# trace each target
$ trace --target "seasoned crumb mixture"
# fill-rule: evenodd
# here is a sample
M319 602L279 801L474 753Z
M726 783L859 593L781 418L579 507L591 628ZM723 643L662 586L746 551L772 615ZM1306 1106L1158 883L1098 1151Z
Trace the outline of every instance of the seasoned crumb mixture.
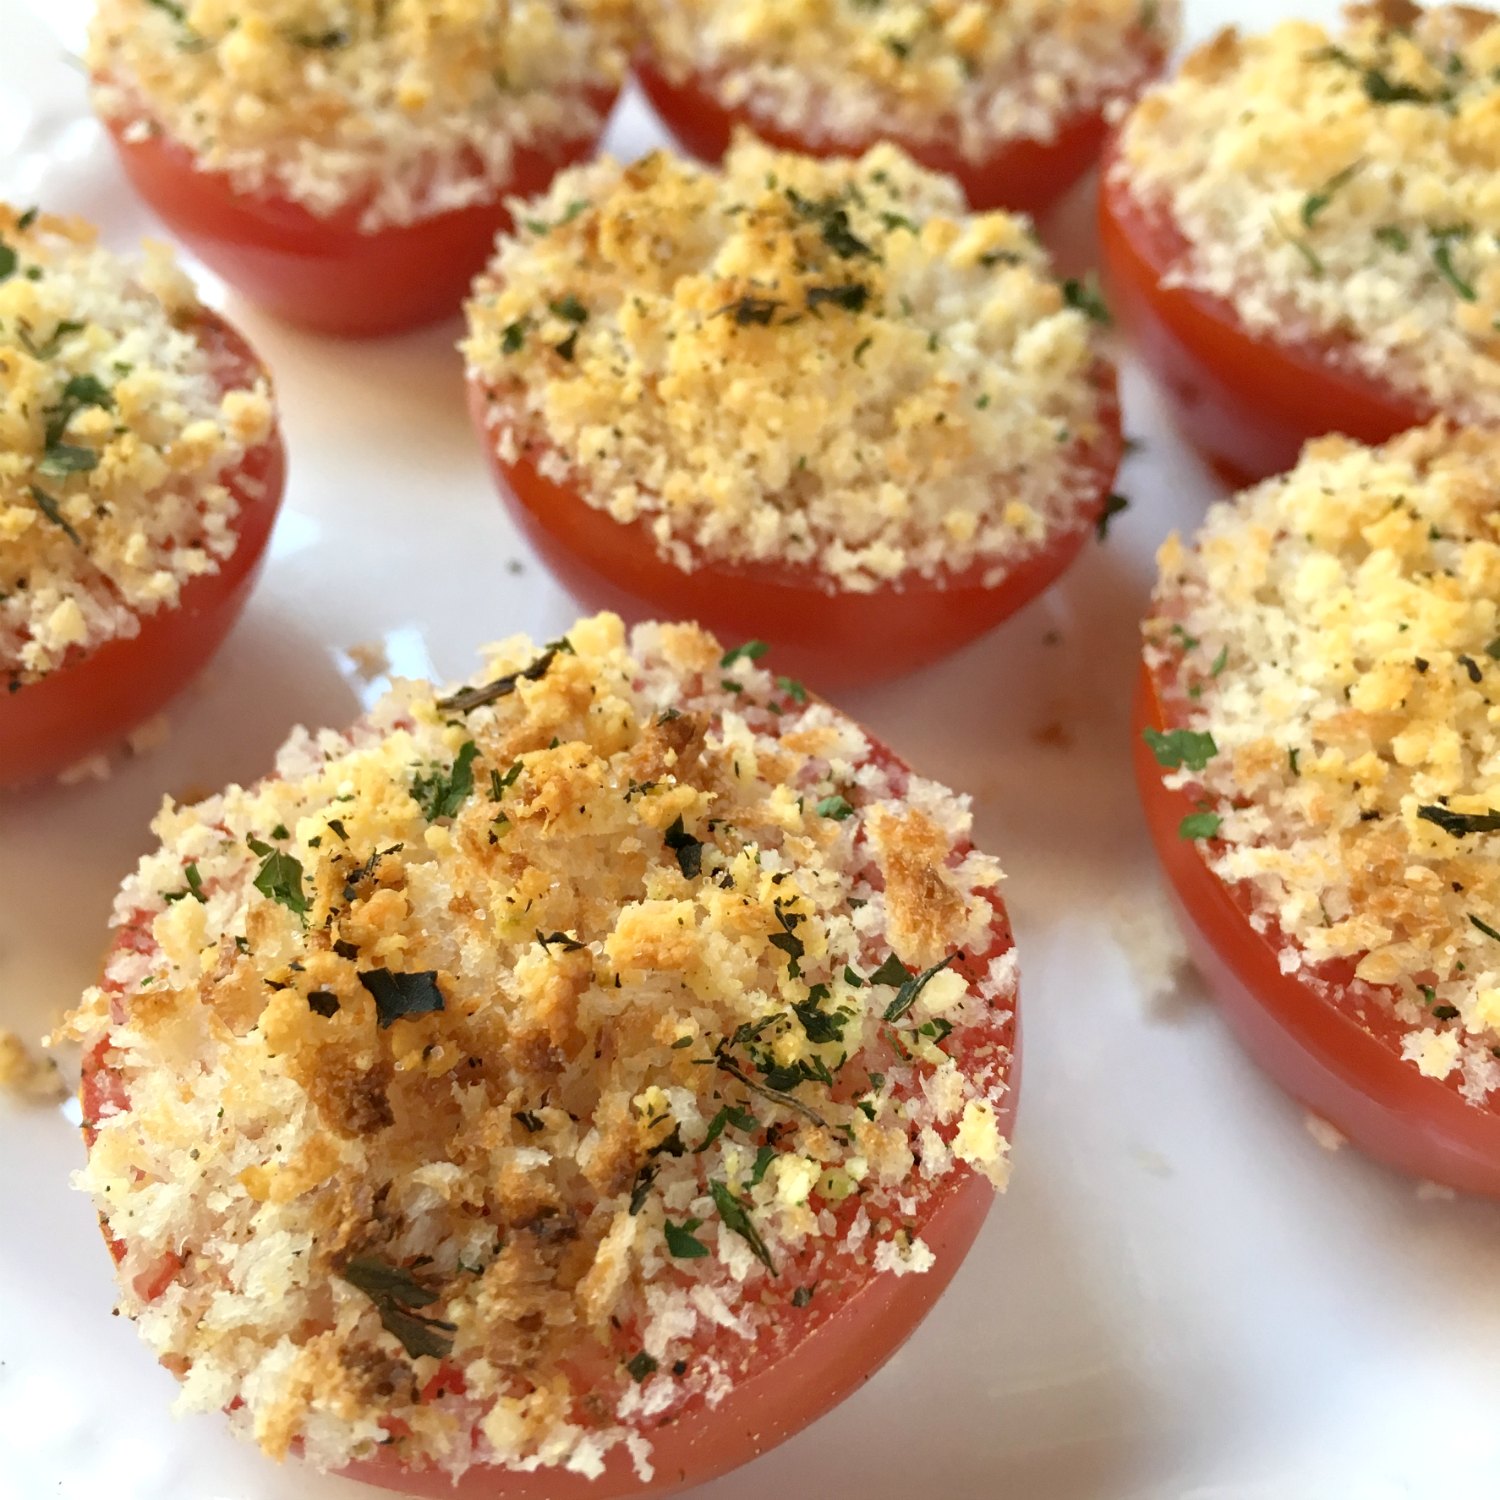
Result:
M970 849L967 802L891 763L850 720L758 666L759 645L728 652L692 626L624 627L602 614L542 649L518 638L493 649L477 685L440 698L428 684L402 682L350 734L297 732L269 779L186 807L166 803L154 826L160 839L115 903L121 941L69 1027L86 1048L85 1124L97 1133L82 1177L121 1248L122 1305L183 1384L187 1407L218 1410L277 1457L299 1442L314 1462L335 1467L393 1441L403 1463L560 1465L591 1475L619 1443L648 1474L651 1429L686 1405L717 1402L787 1329L874 1269L919 1273L933 1262L918 1229L926 1197L967 1164L1001 1186L1015 958L993 903L999 865Z
M1250 883L1261 927L1271 923L1289 940L1280 954L1285 972L1341 960L1355 965L1356 992L1389 1008L1409 1027L1405 1055L1429 1077L1461 1073L1463 1092L1476 1102L1500 1085L1500 666L1500 437L1437 424L1372 450L1335 437L1312 443L1294 472L1213 507L1190 549L1174 537L1162 548L1155 617L1147 623L1147 663L1178 686L1168 716L1177 728L1155 743L1168 785L1201 786L1204 800L1182 833L1205 840L1212 868L1226 881Z
M490 392L490 423L503 460L525 454L619 521L646 520L661 554L688 571L704 558L786 562L814 567L827 587L867 591L909 572L929 577L978 565L1001 575L1055 527L1077 525L1098 496L1100 463L1115 457L1113 377L1103 359L1097 306L1085 288L1057 281L1025 221L1002 213L967 215L956 185L885 145L854 161L822 161L775 151L743 136L717 172L659 152L627 167L606 160L562 174L545 197L526 206L475 291L464 350L472 377Z
M599 107L624 77L624 0L254 0L183 0L102 0L91 24L88 58L99 113L144 135L159 130L191 151L200 167L228 173L239 190L278 192L322 216L358 203L366 232L492 199L510 182L517 149L591 137L604 128Z
M1396 386L1424 407L1461 420L1493 422L1500 408L1500 17L1469 6L1420 7L1399 0L1353 8L1343 28L1332 33L1309 22L1287 22L1256 38L1225 32L1191 56L1176 79L1150 92L1124 126L1116 170L1143 204L1165 208L1188 247L1166 280L1227 299L1246 326L1265 336L1330 344L1337 359Z
M639 9L654 63L675 84L706 78L721 104L811 140L869 141L894 132L909 141L940 141L976 162L1013 140L1052 141L1071 116L1106 109L1140 89L1176 36L1181 5L1175 0L867 0L642 0Z
M140 616L174 605L185 582L216 569L235 550L237 503L223 479L271 430L274 413L265 383L227 387L192 326L202 310L191 285L163 246L149 247L141 263L127 262L96 245L94 230L81 222L0 205L0 675L14 688L35 681L75 652L138 633Z

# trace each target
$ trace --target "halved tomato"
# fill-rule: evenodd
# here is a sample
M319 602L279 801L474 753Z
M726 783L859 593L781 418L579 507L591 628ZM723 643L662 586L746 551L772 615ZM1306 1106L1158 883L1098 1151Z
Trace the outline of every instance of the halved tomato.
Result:
M238 502L236 550L213 571L184 583L177 604L140 617L140 631L133 637L112 639L89 651L75 650L62 665L37 681L0 694L0 785L16 784L62 771L84 757L117 742L169 702L210 661L241 612L258 575L284 489L285 455L278 429L249 453L223 480ZM196 334L212 359L221 388L227 390L252 383L266 372L240 333L215 314L204 310L195 321Z
M1353 960L1304 965L1291 975L1282 972L1278 955L1289 943L1273 922L1262 931L1251 925L1255 899L1248 886L1226 884L1208 867L1204 844L1179 835L1182 818L1198 810L1194 789L1168 790L1160 767L1143 738L1143 731L1182 728L1188 723L1181 695L1170 681L1143 667L1136 710L1135 772L1153 843L1174 892L1195 962L1209 982L1232 1030L1251 1057L1281 1086L1370 1157L1407 1173L1465 1191L1500 1196L1500 1098L1473 1105L1462 1096L1458 1072L1442 1080L1427 1077L1401 1055L1402 1040L1408 1029L1395 1014L1393 993L1355 980Z
M750 1345L729 1330L700 1323L698 1356L714 1356L735 1379L720 1403L711 1407L697 1394L638 1424L649 1444L653 1478L642 1481L625 1449L611 1448L602 1475L592 1479L552 1466L531 1473L476 1465L454 1482L447 1473L402 1461L400 1423L388 1424L392 1441L376 1457L343 1470L351 1478L438 1500L599 1500L675 1493L738 1467L797 1433L856 1391L902 1346L951 1281L982 1227L995 1195L992 1184L968 1167L957 1166L936 1189L916 1186L917 1205L907 1227L931 1249L936 1261L921 1275L875 1270L866 1244L808 1248L780 1267L780 1276L759 1295L776 1303L778 1316ZM1020 1084L1020 1040L1017 1010L986 1009L983 1018L951 1033L942 1046L963 1067L1001 1067L1007 1090L995 1115L1002 1135L1010 1137ZM109 1060L107 1038L86 1050L81 1085L85 1145L92 1146L94 1119L129 1109L128 1087ZM985 892L993 912L985 950L967 952L953 962L974 992L992 964L1014 948L1008 915L998 894ZM613 1328L610 1343L580 1350L574 1373L582 1413L588 1412L588 1369L613 1370L641 1346L637 1329L622 1324ZM136 1292L147 1301L159 1296L179 1274L191 1274L191 1257L170 1255L137 1275ZM423 1398L452 1408L466 1399L462 1374L445 1363L424 1387ZM150 952L154 945L146 913L118 929L114 951ZM859 1198L822 1204L845 1234L858 1214ZM798 1275L799 1261L820 1256L815 1285ZM897 1027L885 1027L882 1044L891 1058L902 1045ZM100 1228L117 1262L125 1250L103 1217ZM905 771L902 761L873 741L873 759ZM113 1021L125 1019L124 997L112 997ZM675 1268L665 1273L692 1285L688 1274Z
M104 120L128 177L153 209L202 260L251 301L291 323L336 335L369 336L412 328L457 312L472 280L490 255L496 234L511 225L505 198L542 193L558 170L592 155L598 136L586 135L516 149L512 179L480 203L366 233L359 226L366 202L357 200L324 217L276 193L242 193L224 173L200 168L191 152L159 129L138 139L119 119ZM595 90L580 97L580 104L606 118L616 97L613 90Z
M1238 488L1292 468L1306 440L1335 431L1372 445L1384 441L1434 416L1432 407L1340 359L1336 342L1273 338L1247 329L1229 301L1165 279L1183 266L1192 249L1164 203L1142 201L1117 169L1118 151L1106 152L1100 202L1101 252L1113 309L1139 353L1171 394L1179 427L1231 484Z
M722 103L721 89L713 77L693 77L682 82L671 81L646 51L637 56L635 73L649 99L681 147L699 160L720 161L738 127L744 126L769 144L815 156L859 156L880 140L890 140L927 168L953 176L960 182L971 207L1042 214L1067 194L1097 161L1110 131L1103 108L1077 111L1062 120L1051 140L1019 138L998 143L985 157L974 159L953 146L957 128L946 128L917 139L892 130L856 139L786 130L750 105L732 106ZM1159 72L1166 59L1162 43L1143 32L1128 45L1140 56L1142 83Z
M1092 377L1100 399L1101 436L1091 444L1075 444L1076 465L1088 476L1088 493L1071 514L993 584L984 580L995 564L981 561L957 572L902 578L864 594L834 587L829 577L812 565L769 562L724 562L702 556L690 572L661 557L645 520L622 523L541 472L541 455L535 447L509 463L498 454L492 395L472 376L468 393L471 415L510 511L528 539L574 597L589 609L610 609L632 623L667 615L695 620L724 640L762 639L774 648L777 664L822 688L891 679L940 659L1008 618L1057 579L1091 538L1106 505L1124 449L1114 369L1101 364Z

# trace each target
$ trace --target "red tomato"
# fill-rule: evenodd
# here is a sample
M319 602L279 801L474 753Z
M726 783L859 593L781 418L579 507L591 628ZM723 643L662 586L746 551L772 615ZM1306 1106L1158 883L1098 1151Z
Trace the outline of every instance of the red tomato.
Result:
M748 106L723 105L713 79L696 77L681 84L671 82L645 54L637 58L635 72L646 94L681 147L700 160L716 162L722 158L737 127L744 126L773 146L818 156L860 155L881 140L890 140L924 166L959 179L971 207L1041 214L1066 195L1097 160L1109 134L1103 110L1081 111L1065 118L1053 140L1017 139L1001 143L985 158L974 161L951 144L954 129L918 141L887 130L877 136L850 140L808 136L783 129ZM1132 45L1140 55L1142 82L1158 73L1166 57L1159 44L1142 37Z
M152 208L201 259L247 298L286 321L325 333L358 336L392 333L457 313L472 279L491 255L496 234L512 223L503 201L510 195L532 196L545 190L557 171L592 154L597 138L584 136L516 150L513 179L484 202L368 233L358 227L365 203L356 201L325 217L274 193L247 194L236 189L224 173L200 169L189 150L160 132L139 140L127 139L121 121L105 120L127 175ZM614 91L601 90L588 93L586 102L603 117L613 105Z
M1500 1196L1500 1100L1473 1106L1460 1095L1458 1074L1442 1080L1426 1077L1400 1055L1405 1028L1376 987L1359 987L1377 998L1367 1000L1352 988L1354 962L1328 962L1283 975L1277 957L1286 940L1274 924L1263 934L1249 924L1255 898L1247 885L1228 885L1208 868L1201 843L1179 837L1179 824L1196 806L1191 787L1172 792L1163 785L1161 768L1140 736L1143 729L1183 727L1187 720L1165 684L1144 668L1138 694L1134 756L1137 781L1156 850L1176 895L1194 960L1212 987L1232 1030L1255 1061L1292 1095L1368 1155L1404 1172L1465 1191Z
M39 681L0 695L0 785L11 785L60 772L87 755L116 743L168 703L210 660L237 619L256 580L282 496L286 459L278 430L251 452L223 480L241 505L234 523L238 544L217 571L185 582L177 604L140 617L140 630L134 637L113 639L87 652L77 652ZM240 334L215 314L204 311L198 321L199 337L214 359L222 388L243 386L264 372L262 365Z
M793 1301L796 1265L788 1264L763 1295L781 1299L783 1315L750 1345L720 1328L705 1334L699 1350L744 1373L717 1407L709 1408L698 1395L656 1418L647 1430L655 1476L643 1483L623 1449L610 1450L604 1474L593 1480L555 1468L529 1473L473 1467L456 1484L443 1472L403 1465L396 1427L392 1444L377 1457L343 1470L350 1477L433 1500L596 1500L675 1493L729 1471L788 1439L852 1394L905 1342L950 1282L979 1232L995 1194L987 1180L963 1167L920 1202L911 1227L930 1247L937 1262L924 1274L875 1273L867 1252L840 1248L827 1256L810 1302L800 1308ZM1020 1080L1020 1042L1017 1015L996 1011L955 1033L943 1045L961 1063L1008 1053L1004 1072L1009 1086L996 1118L1007 1139L1013 1127ZM124 1084L105 1061L105 1044L86 1052L80 1089L86 1123L101 1108L129 1108ZM972 986L1014 946L1008 916L999 895L986 893L994 911L987 948L955 962ZM170 1256L136 1277L136 1290L146 1301L161 1294L189 1260ZM427 1400L463 1401L462 1374L443 1365L424 1387ZM601 1367L612 1370L641 1345L633 1328L620 1327L611 1348L594 1351ZM150 951L150 929L139 919L119 930L115 947ZM858 1196L834 1207L842 1226L853 1220ZM100 1225L116 1261L124 1254L106 1222ZM876 758L906 769L885 747L875 746ZM580 1396L588 1393L586 1365L579 1363Z
M1106 153L1100 204L1101 251L1113 307L1141 355L1172 395L1180 428L1237 489L1293 467L1306 440L1335 431L1377 445L1436 414L1430 406L1334 358L1334 343L1276 339L1247 329L1229 302L1186 286L1162 284L1187 256L1189 244L1162 204L1143 204L1111 169L1114 152Z
M983 634L1034 598L1064 571L1092 535L1107 501L1123 449L1114 370L1102 365L1096 373L1104 435L1092 448L1079 445L1078 458L1094 478L1093 493L1068 524L1058 526L996 585L984 585L985 563L926 579L902 578L870 592L829 591L826 576L808 564L703 561L688 573L660 556L644 520L623 524L539 472L536 460L523 456L508 464L496 452L487 390L476 380L470 381L470 412L509 508L528 539L577 600L590 610L610 609L632 623L662 617L693 619L727 642L761 639L773 646L777 665L824 688L893 678L941 658Z

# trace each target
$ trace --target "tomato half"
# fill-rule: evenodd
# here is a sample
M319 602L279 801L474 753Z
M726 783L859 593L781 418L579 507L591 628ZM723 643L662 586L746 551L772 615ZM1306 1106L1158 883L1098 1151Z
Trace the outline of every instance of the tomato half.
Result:
M819 157L860 155L881 140L890 140L925 167L957 178L971 207L1041 214L1065 196L1097 161L1110 132L1103 109L1078 111L1063 119L1051 141L1020 138L1004 142L980 160L962 154L953 143L957 131L950 128L918 140L888 129L873 137L852 139L806 134L784 129L749 106L726 106L712 77L692 77L680 83L670 80L647 55L637 56L635 72L648 98L683 150L704 161L720 161L738 127L744 126L771 145ZM1160 46L1137 41L1143 83L1160 70L1166 57Z
M281 500L285 478L285 453L278 429L249 453L222 480L240 504L233 524L238 538L234 552L212 572L183 583L177 604L140 617L140 631L133 637L112 639L88 651L76 651L39 681L0 694L0 787L54 775L88 755L112 745L164 707L211 659L239 616L256 581ZM203 311L195 325L223 390L248 385L266 372L251 348L238 332L214 313Z
M784 1264L782 1278L763 1294L783 1300L782 1314L750 1344L717 1326L702 1333L696 1355L716 1355L726 1370L743 1372L717 1406L709 1407L698 1393L641 1427L651 1446L652 1480L642 1481L624 1449L612 1448L596 1480L553 1467L530 1473L477 1465L455 1482L444 1472L403 1463L399 1441L342 1471L351 1478L435 1500L590 1500L669 1494L705 1482L762 1454L812 1423L857 1390L901 1347L949 1284L979 1232L996 1194L987 1179L958 1165L944 1183L921 1200L909 1226L932 1250L936 1262L922 1274L875 1273L867 1249L841 1246L824 1254L812 1300L799 1307L790 1297L797 1263ZM1019 1019L1013 1006L955 1031L943 1046L962 1066L972 1056L1005 1054L1006 1093L995 1113L1002 1136L1011 1136L1020 1086ZM93 1144L92 1122L100 1114L129 1109L128 1088L108 1060L107 1038L86 1049L80 1086L86 1147ZM965 953L954 965L975 989L993 963L1014 948L1008 914L998 894L985 892L993 912L985 951ZM146 1301L160 1295L192 1259L169 1254L137 1275L135 1290ZM463 1375L444 1365L425 1387L424 1400L463 1401ZM145 913L118 929L114 949L148 953L154 945ZM602 1351L610 1369L640 1345L631 1327L615 1330L616 1348ZM101 1230L116 1262L126 1253L102 1216ZM835 1208L841 1228L853 1221L858 1195ZM905 770L899 759L877 744L875 758ZM115 1023L125 1019L124 998L116 998L111 1009Z
M1230 1026L1247 1052L1278 1084L1367 1155L1401 1171L1465 1191L1500 1196L1500 1099L1473 1106L1460 1094L1458 1073L1441 1080L1424 1076L1400 1054L1406 1028L1393 1011L1393 995L1374 986L1354 985L1354 961L1327 962L1283 975L1277 955L1287 942L1274 924L1263 934L1250 925L1255 900L1249 886L1225 884L1206 864L1203 844L1178 836L1181 819L1196 808L1193 789L1167 790L1161 768L1142 738L1142 730L1184 727L1185 717L1172 714L1169 686L1143 668L1137 701L1134 754L1137 781L1155 848L1174 891L1194 961L1210 984Z
M146 202L202 260L251 301L291 323L335 335L368 336L409 329L458 312L473 277L489 259L497 233L511 225L504 199L513 194L529 197L544 191L558 170L593 154L597 136L577 137L516 149L512 179L483 202L367 233L358 226L365 204L358 200L325 217L278 194L239 192L225 173L201 169L189 150L158 130L139 140L127 137L124 121L104 120L128 177ZM615 91L598 89L580 99L603 119L613 106Z
M1292 468L1307 440L1334 432L1376 445L1436 415L1432 407L1338 359L1335 343L1273 338L1247 329L1230 302L1187 286L1164 284L1166 277L1184 264L1191 247L1163 204L1144 204L1114 168L1117 151L1106 153L1100 202L1101 253L1112 306L1140 354L1172 396L1178 426L1235 488Z
M660 555L645 520L621 523L540 472L538 459L524 453L510 464L497 454L489 393L478 380L470 379L470 411L504 499L527 538L574 597L589 610L611 609L631 624L664 616L695 620L725 641L764 640L773 648L778 666L825 689L894 678L946 656L1009 617L1057 579L1093 534L1112 487L1123 449L1114 370L1102 366L1093 377L1100 396L1102 436L1090 446L1078 445L1077 460L1090 477L1090 493L1066 524L1058 525L995 585L983 581L992 564L977 563L960 572L896 580L870 592L828 591L827 576L808 564L703 560L688 573Z

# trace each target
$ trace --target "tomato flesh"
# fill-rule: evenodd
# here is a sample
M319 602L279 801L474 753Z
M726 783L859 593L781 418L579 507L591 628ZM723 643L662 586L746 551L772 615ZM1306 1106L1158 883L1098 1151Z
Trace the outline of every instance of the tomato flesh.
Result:
M809 564L702 560L689 572L660 556L645 519L623 524L541 472L538 459L524 452L512 463L498 455L490 394L478 380L470 380L470 412L508 508L530 542L576 600L589 610L610 609L631 623L663 617L695 620L727 643L759 639L773 647L777 666L824 689L891 679L940 659L1008 618L1058 578L1090 539L1106 504L1123 449L1113 369L1103 368L1094 376L1101 400L1102 437L1078 456L1093 480L1090 495L1066 524L1058 525L995 585L983 583L992 564L978 562L962 571L899 579L867 593L827 590L824 574Z
M163 708L211 659L241 613L258 576L284 489L285 455L279 431L274 430L266 442L249 451L223 481L239 502L236 550L212 573L192 578L182 586L177 604L141 616L137 635L109 640L89 651L72 653L57 669L11 693L0 692L0 787L58 774L84 757L118 743L127 733ZM201 340L213 356L219 382L225 389L252 383L264 369L239 333L212 313L203 312L196 326Z
M511 225L505 198L542 193L559 169L588 157L598 137L579 137L516 149L512 179L482 202L367 233L358 227L364 204L356 201L325 217L279 194L239 192L225 173L200 168L189 150L159 130L140 139L128 138L122 121L105 121L127 176L147 203L206 264L255 304L290 323L340 336L373 336L413 328L458 312L473 277L489 259L496 235ZM614 91L598 90L585 95L586 103L605 118L614 102Z
M1238 488L1292 468L1307 440L1337 431L1367 444L1380 444L1436 414L1430 406L1336 359L1333 343L1276 339L1247 329L1230 302L1184 285L1165 285L1165 278L1184 263L1191 247L1164 206L1144 204L1113 168L1115 150L1106 154L1100 202L1101 251L1112 307L1132 338L1133 346L1170 393L1179 427L1230 484Z
M741 1338L714 1326L693 1354L717 1354L728 1368L748 1364L752 1372L737 1380L718 1405L710 1408L698 1393L647 1428L654 1477L643 1482L624 1448L611 1449L596 1480L553 1467L530 1473L480 1465L453 1482L444 1471L404 1464L395 1426L391 1445L342 1471L351 1478L433 1500L590 1500L669 1494L707 1481L760 1455L803 1429L850 1395L901 1347L947 1287L977 1237L996 1194L987 1179L960 1165L944 1183L920 1201L911 1226L932 1251L936 1261L925 1273L902 1275L874 1271L867 1251L840 1246L823 1260L812 1299L803 1308L787 1301L786 1314L764 1328L750 1351ZM943 1047L963 1066L971 1055L1003 1053L1006 1090L995 1112L1002 1137L1012 1135L1020 1084L1020 1036L1015 1007L987 1013L947 1039ZM80 1086L86 1146L93 1146L95 1117L129 1108L126 1083L107 1061L107 1039L86 1049ZM1014 945L1008 914L998 893L985 891L992 913L986 946L957 958L955 966L973 988ZM136 1292L146 1301L160 1295L190 1260L171 1253L136 1277ZM146 913L139 913L116 933L115 949L147 953L154 945ZM430 1400L464 1400L462 1373L444 1364L424 1387ZM872 741L873 759L907 774L908 768L886 748ZM126 1251L101 1215L101 1230L116 1262ZM123 998L117 995L111 1009L115 1022L126 1019ZM856 1197L839 1209L841 1223L853 1219ZM622 1327L616 1340L627 1348L635 1335ZM606 1351L609 1368L616 1368L621 1351Z
M645 54L637 58L636 75L650 101L683 150L703 161L719 162L738 127L745 127L772 146L820 157L860 155L881 140L890 140L925 167L957 178L971 207L1042 214L1063 198L1098 160L1110 131L1102 109L1077 111L1063 120L1052 140L1016 139L1000 143L985 158L973 159L950 144L956 133L951 129L919 140L888 130L875 137L853 139L788 131L748 106L726 106L712 78L692 77L680 83L671 80ZM1142 81L1160 70L1165 56L1159 47L1136 44L1143 58Z
M1244 1049L1278 1084L1367 1155L1398 1170L1464 1191L1500 1197L1500 1100L1472 1105L1461 1096L1457 1072L1442 1080L1425 1077L1400 1054L1406 1028L1373 986L1368 1000L1352 987L1355 965L1349 961L1323 964L1288 975L1281 972L1277 955L1287 942L1273 925L1263 934L1250 925L1255 898L1248 887L1227 885L1207 866L1200 843L1179 837L1180 819L1197 808L1190 788L1167 790L1161 769L1140 731L1182 727L1162 705L1173 702L1169 689L1144 668L1137 697L1134 753L1136 778L1156 851L1175 895L1194 961L1211 985L1225 1017Z

